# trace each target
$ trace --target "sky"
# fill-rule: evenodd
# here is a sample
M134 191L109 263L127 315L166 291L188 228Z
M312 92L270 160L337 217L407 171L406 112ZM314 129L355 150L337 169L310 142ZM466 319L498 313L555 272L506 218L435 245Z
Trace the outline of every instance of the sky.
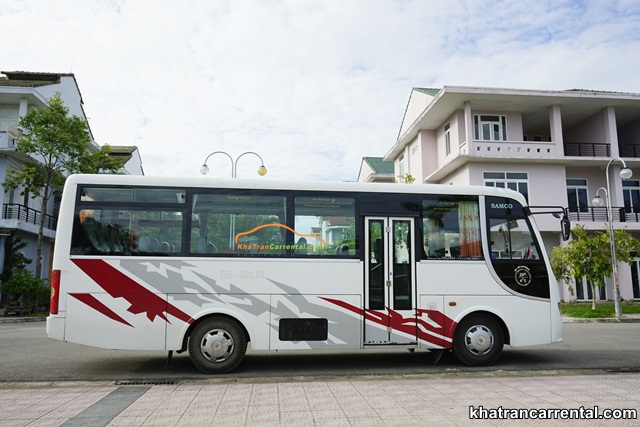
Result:
M99 144L138 146L146 176L200 176L200 167L210 152L226 151L234 160L247 151L258 153L269 171L263 179L326 181L356 181L363 156L384 156L396 141L412 87L440 88L445 85L548 90L583 89L640 93L640 1L500 0L39 0L0 0L0 70L75 73L95 141ZM232 161L218 153L208 160L211 178L229 178L232 173ZM259 158L249 153L237 160L237 178L258 178Z

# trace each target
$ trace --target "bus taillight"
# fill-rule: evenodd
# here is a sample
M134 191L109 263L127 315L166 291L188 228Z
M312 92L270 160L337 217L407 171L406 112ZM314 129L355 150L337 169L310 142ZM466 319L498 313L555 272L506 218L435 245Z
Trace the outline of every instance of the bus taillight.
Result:
M51 286L50 309L50 314L58 314L59 288L60 290L60 270L53 270L52 273Z

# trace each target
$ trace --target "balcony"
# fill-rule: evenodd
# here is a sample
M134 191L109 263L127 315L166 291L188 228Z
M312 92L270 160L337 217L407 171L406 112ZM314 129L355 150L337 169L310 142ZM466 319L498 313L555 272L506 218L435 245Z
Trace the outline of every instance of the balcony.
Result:
M572 221L589 222L607 222L607 211L606 207L602 207L588 206L586 210L578 211L569 211L569 217ZM627 212L624 207L614 207L612 209L612 218L613 222L640 222L640 212Z
M2 219L22 221L29 224L33 224L39 226L41 214L37 210L18 204L4 204L2 211ZM57 219L50 215L46 215L44 227L50 230L56 230L57 224Z
M460 148L462 154L469 154L480 157L522 158L539 158L552 159L557 157L556 148L556 144L552 142L516 141L496 141L474 140L473 143L472 153L467 152L468 148L467 144L463 144Z

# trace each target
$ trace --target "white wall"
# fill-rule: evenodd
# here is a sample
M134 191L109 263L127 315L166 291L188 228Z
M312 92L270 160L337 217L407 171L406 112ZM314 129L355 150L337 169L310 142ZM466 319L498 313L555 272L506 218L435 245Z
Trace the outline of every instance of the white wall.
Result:
M412 90L401 126L399 134L400 136L404 134L424 111L429 104L434 98L434 97L418 91Z

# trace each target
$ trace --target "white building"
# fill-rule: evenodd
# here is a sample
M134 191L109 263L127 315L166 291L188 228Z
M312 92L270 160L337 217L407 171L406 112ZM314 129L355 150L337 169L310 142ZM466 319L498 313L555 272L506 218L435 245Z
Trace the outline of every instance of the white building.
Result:
M60 92L62 101L69 110L69 114L86 119L82 97L74 75L69 73L2 72L0 76L0 187L5 178L8 169L21 170L25 162L32 159L16 151L16 139L7 131L13 126L17 125L21 117L26 114L29 108L40 108L46 106L48 101L56 92ZM33 198L20 195L21 191L2 188L1 194L0 231L0 272L3 268L5 259L5 240L12 234L18 236L28 243L24 250L26 256L34 260L28 267L33 272L35 268L36 247L39 221L42 202L41 198ZM48 274L56 228L58 199L53 197L46 209L46 216L42 256L44 277ZM142 174L140 156L136 147L120 147L116 155L125 153L126 159L122 158L124 173ZM99 149L99 145L95 142L89 128L92 138L88 146L89 150Z
M358 182L383 182L390 183L394 181L394 167L393 162L386 162L380 157L362 157L360 169L358 176Z
M623 161L614 159L610 168L610 185L615 228L625 227L636 236L640 238L640 94L617 93L577 90L558 91L446 86L440 89L414 88L411 93L397 140L383 159L394 162L395 176L410 174L419 182L429 183L485 185L511 188L525 194L531 205L552 205L570 207L572 224L582 224L593 230L606 230L606 209L593 207L591 202L600 187L606 187L605 169L612 159L621 158L634 173L632 178L623 182L619 175ZM640 299L640 259L631 266L620 265L620 290L623 299ZM535 217L548 250L561 244L559 220L549 215ZM589 299L590 291L585 284L577 284L575 297L564 287L564 299ZM610 282L600 298L609 300L614 295Z

